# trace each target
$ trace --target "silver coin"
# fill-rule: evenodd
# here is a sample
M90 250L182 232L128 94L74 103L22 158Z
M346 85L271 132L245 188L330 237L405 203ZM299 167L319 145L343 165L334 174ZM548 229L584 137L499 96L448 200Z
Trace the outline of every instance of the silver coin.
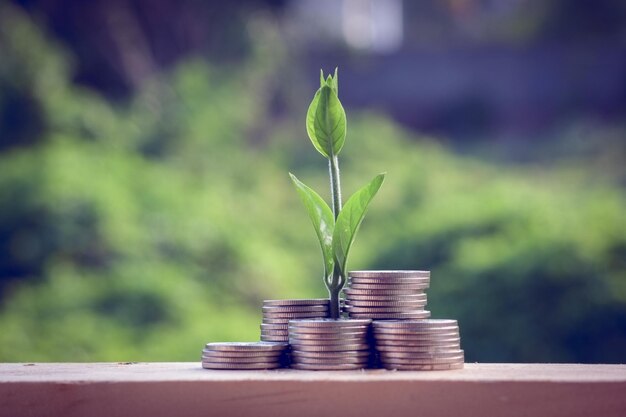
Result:
M202 367L206 369L223 370L255 370L272 369L276 369L284 366L280 363L275 362L259 363L246 363L234 364L214 362L206 362L202 361Z
M376 345L375 348L379 353L383 354L387 352L400 353L421 353L424 347L418 346L392 346ZM436 347L436 345L431 345L432 348Z
M351 338L337 339L326 339L322 340L310 339L298 339L291 336L289 338L289 344L294 348L302 346L329 346L327 347L350 345L368 343L364 337Z
M417 295L425 295L424 291L420 289L371 289L351 288L347 288L343 290L343 291L347 298L351 298L361 296L394 296L407 297Z
M378 313L380 314L372 313L349 313L350 318L358 318L383 319L415 319L426 318L430 317L430 311L424 310L420 311L401 313Z
M430 278L424 277L350 277L347 282L349 284L387 284L391 285L402 284L413 284L417 283L424 284L430 284Z
M414 311L424 311L423 306L416 307L410 306L388 307L360 307L349 305L343 307L343 309L349 313L408 313Z
M436 358L413 358L407 359L393 358L389 358L381 355L380 358L382 364L389 365L426 365L439 364L460 363L464 362L464 355L459 355L454 357Z
M367 330L356 332L345 332L323 333L317 333L313 334L307 333L302 333L294 331L290 332L289 336L295 339L302 340L315 340L319 341L330 340L353 339L365 339L368 333Z
M432 358L436 359L441 358L456 357L464 355L464 351L460 349L454 349L452 350L443 350L432 352L417 351L411 352L382 352L380 357L384 358L413 359L427 359Z
M430 271L416 270L359 270L357 271L349 271L348 276L351 277L430 277Z
M261 335L271 336L275 337L276 336L288 336L288 331L278 331L262 330L261 333Z
M288 331L292 334L306 335L304 334L313 335L340 335L346 333L358 333L367 334L369 331L369 326L344 326L331 328L325 327L304 327L298 326L296 327L290 327Z
M362 343L358 344L334 345L329 346L325 345L318 345L314 346L304 345L292 345L292 350L302 352L336 352L349 351L368 350L370 349L370 345L366 343Z
M325 318L328 316L327 312L289 312L277 313L263 312L263 318L274 319L286 319L309 318Z
M394 285L382 284L371 284L351 283L346 289L353 290L370 290L377 291L381 290L386 291L386 290L397 291L405 291L409 290L414 291L421 290L421 291L425 290L429 288L429 284L424 284L420 283L414 284L398 284Z
M458 327L458 323L457 320L445 319L426 319L424 320L394 321L379 322L374 325L375 328L399 328L422 329L447 328L448 327Z
M236 351L220 350L216 350L202 349L202 355L205 356L209 355L213 356L224 357L238 358L245 357L279 357L284 351L286 348L279 350L264 350L258 351L250 350ZM280 343L287 346L289 345L286 343Z
M375 326L373 330L375 334L400 335L407 334L407 335L420 334L438 334L450 332L459 332L458 326L453 326L434 328L421 328L417 327L413 328L409 327L389 327L387 328L379 326Z
M255 356L247 357L237 357L235 358L231 357L227 357L212 355L202 355L202 361L220 363L234 363L232 364L241 363L273 363L279 361L280 357Z
M402 333L398 332L388 332L374 331L373 333L374 337L378 340L414 340L450 338L456 338L460 337L458 329L447 329L447 330L436 332L406 332Z
M293 358L292 363L320 364L326 364L333 365L345 363L346 364L367 364L369 360L369 356L355 357L333 358L314 358L308 357L298 356Z
M329 307L324 305L312 305L310 306L280 306L282 307L274 306L266 306L262 307L262 313L295 313L318 312L324 312L324 313L329 311Z
M281 351L287 348L288 344L282 343L256 342L219 342L217 343L207 343L205 347L206 350L229 351L238 351L240 352L255 351L259 352L264 351Z
M352 358L369 358L373 353L369 350L350 351L330 352L319 352L301 351L295 350L290 353L293 358L304 358L325 359L329 359L333 360L345 358L351 359Z
M393 345L414 344L425 343L423 344L432 343L455 343L460 342L460 337L458 333L456 334L451 333L446 335L439 336L433 335L401 335L404 337L389 337L385 335L379 335L373 337L377 344L384 345Z
M260 326L261 331L266 330L282 330L287 331L288 329L288 324L272 324L262 323Z
M346 295L344 299L344 303L347 302L361 301L388 302L427 302L427 294L423 292L411 293L402 292L401 294L395 294L390 295L380 294L354 294ZM344 292L349 290L345 289Z
M264 324L281 325L286 326L291 319L289 318L267 318L263 317L262 323Z
M290 320L289 325L290 329L294 328L307 328L311 327L332 329L335 328L354 327L359 326L368 326L371 324L371 320L365 319L356 320L354 319L330 319L314 319L308 320L304 319L300 320Z
M291 306L295 305L300 306L316 305L320 305L329 306L329 299L284 299L282 300L263 300L263 306L276 306L280 307L285 306Z
M387 364L383 364L384 369L403 371L438 371L464 369L464 365L463 361L458 363L445 364L415 365L409 365Z
M454 342L442 343L435 343L434 345L432 340L412 340L396 341L380 340L376 340L375 345L378 346L382 346L384 350L387 347L393 348L394 347L413 347L417 350L439 350L456 349L460 349L460 338L459 341Z
M261 335L259 340L266 342L277 342L288 343L288 340L289 342L288 336L269 336Z
M391 301L387 300L383 301L361 300L353 299L348 299L343 302L343 306L359 307L378 308L401 307L423 307L428 303L425 296L423 300L405 301Z
M336 365L310 364L299 363L297 364L291 364L291 369L304 370L331 371L336 370L336 371L345 370L357 370L365 368L367 366L364 364L340 364Z

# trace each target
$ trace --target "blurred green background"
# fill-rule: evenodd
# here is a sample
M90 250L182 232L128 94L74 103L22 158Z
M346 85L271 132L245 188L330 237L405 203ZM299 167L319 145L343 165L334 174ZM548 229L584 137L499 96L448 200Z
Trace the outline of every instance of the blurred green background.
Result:
M578 2L563 15L564 2L508 1L510 11L491 10L488 2L423 2L421 6L391 1L404 12L400 41L393 26L381 40L349 19L362 9L344 9L343 33L330 30L341 23L316 12L308 1L219 3L181 2L120 2L0 2L0 361L197 361L204 342L258 340L261 299L324 297L321 257L313 230L287 175L290 170L328 199L326 161L314 151L304 131L304 116L321 66L327 71L340 64L340 90L348 115L348 135L341 161L345 196L378 172L387 171L387 179L360 230L349 264L351 269L432 269L429 308L436 318L458 318L468 362L626 362L626 93L625 62L624 8L617 2L597 2L590 13ZM505 74L504 103L490 102L474 90L445 102L447 88L454 93L458 74L470 71L497 81ZM617 51L617 60L575 53L581 60L547 70L542 65L546 50L563 51L554 45L588 45L592 41ZM536 82L520 85L512 68L484 57L486 50L516 51L513 58L536 65ZM556 86L562 75L579 71L592 78L585 94ZM435 62L452 71L456 61L478 49L478 70L461 66L449 74L427 66ZM293 31L307 14L325 30ZM378 7L379 1L344 2Z

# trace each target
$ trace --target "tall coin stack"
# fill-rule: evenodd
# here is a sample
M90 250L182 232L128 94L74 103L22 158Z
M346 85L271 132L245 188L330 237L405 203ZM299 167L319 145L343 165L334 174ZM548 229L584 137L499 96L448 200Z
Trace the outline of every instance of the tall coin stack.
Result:
M353 370L366 368L370 362L371 356L371 346L369 342L369 332L371 320L367 319L357 320L350 320L346 319L332 320L316 319L312 320L290 320L289 325L289 342L291 346L291 368L303 370Z
M261 341L276 342L282 342L287 343L289 339L288 330L288 326L289 320L296 319L319 318L326 318L329 314L329 299L286 299L284 300L264 300L262 309L263 315L263 321L260 326L261 330Z
M287 343L247 342L227 342L223 343L207 343L202 352L202 367L206 369L231 370L252 370L275 369L283 366L284 359L284 355L288 347Z
M424 309L427 302L425 291L429 286L430 278L430 271L350 271L347 286L343 291L345 296L343 309L350 318L367 318L376 320L403 319L422 319L430 317L430 312Z
M463 368L464 360L464 351L460 349L460 339L459 328L456 320L430 320L376 321L373 324L375 347L379 354L379 358L382 368L402 370L446 370Z

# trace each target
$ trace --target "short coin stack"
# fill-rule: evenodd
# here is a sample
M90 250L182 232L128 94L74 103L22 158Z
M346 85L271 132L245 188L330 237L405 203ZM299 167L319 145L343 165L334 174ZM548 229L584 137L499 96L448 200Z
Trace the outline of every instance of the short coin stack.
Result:
M430 317L430 312L424 309L427 302L425 291L429 286L430 278L430 271L350 271L348 284L344 292L345 296L343 309L350 318L368 318L376 320L403 319L424 319Z
M328 318L329 310L329 299L286 299L284 300L264 300L262 309L263 315L263 321L261 325L261 341L276 342L288 342L288 321L294 319L321 318Z
M231 370L258 370L279 368L283 366L284 359L284 355L288 347L287 343L249 342L227 342L223 343L207 343L202 352L202 367L206 369Z
M365 368L370 362L372 352L370 343L369 332L371 320L367 319L356 320L344 319L335 320L327 319L315 319L313 320L290 320L289 325L289 342L291 346L291 368L303 370L353 370Z
M383 368L402 370L446 370L463 368L464 360L464 352L460 348L460 341L459 328L456 320L430 320L378 321L373 322L375 347L379 354L380 362Z

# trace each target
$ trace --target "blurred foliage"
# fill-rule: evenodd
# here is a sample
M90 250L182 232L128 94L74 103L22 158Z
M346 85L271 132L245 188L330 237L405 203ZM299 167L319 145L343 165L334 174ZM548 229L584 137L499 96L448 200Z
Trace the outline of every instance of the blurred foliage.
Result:
M114 105L71 83L71 60L16 11L5 7L0 18L0 361L197 360L202 344L211 340L257 340L262 298L325 296L319 248L286 173L296 168L301 178L318 189L327 188L324 160L310 152L303 121L307 95L282 118L270 118L275 94L290 96L283 78L284 61L278 38L259 20L249 26L256 46L246 65L226 68L191 59L169 73L148 81L129 103ZM468 361L626 362L626 200L623 189L581 164L508 167L456 155L426 138L414 138L381 115L352 113L342 168L346 196L373 174L386 170L389 177L368 215L352 253L350 268L417 268L433 270L429 305L434 317L458 318Z

